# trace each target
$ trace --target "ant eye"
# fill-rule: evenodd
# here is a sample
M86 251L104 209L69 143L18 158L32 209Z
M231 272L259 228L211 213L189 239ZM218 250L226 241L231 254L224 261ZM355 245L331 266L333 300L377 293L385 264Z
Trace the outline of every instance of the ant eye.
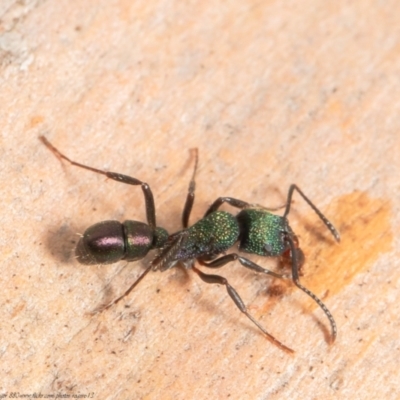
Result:
M264 245L265 250L267 253L271 253L273 249L271 244L267 243Z

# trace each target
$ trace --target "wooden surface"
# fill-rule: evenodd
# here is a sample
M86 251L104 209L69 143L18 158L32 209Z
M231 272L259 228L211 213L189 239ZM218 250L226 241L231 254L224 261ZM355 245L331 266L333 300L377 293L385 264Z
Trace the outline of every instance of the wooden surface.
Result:
M25 1L8 0L0 2L1 201L0 394L10 398L12 393L75 396L84 395L98 399L399 399L400 351L399 184L400 156L400 5L398 1L216 1ZM338 323L338 340L329 347L329 325L323 313L300 290L246 270L236 263L219 270L241 294L251 312L270 332L297 352L292 357L274 346L236 309L222 286L204 284L194 273L176 268L164 273L151 273L123 303L92 317L90 311L121 294L150 261L106 266L83 266L73 257L78 235L95 222L108 219L146 219L141 188L128 187L59 162L37 139L43 134L75 161L132 175L151 184L156 200L158 223L172 232L180 229L180 216L192 168L189 148L198 147L200 154L196 199L191 221L198 220L213 200L222 194L273 207L284 203L289 184L295 181L333 222L343 235L341 245L336 245L310 208L296 195L290 219L307 257L302 282L324 300ZM275 268L275 261L251 257L266 268Z

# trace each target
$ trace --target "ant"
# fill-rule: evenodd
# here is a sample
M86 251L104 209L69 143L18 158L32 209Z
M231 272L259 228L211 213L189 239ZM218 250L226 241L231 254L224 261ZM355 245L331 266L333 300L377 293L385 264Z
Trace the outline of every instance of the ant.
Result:
M131 292L137 285L151 270L165 271L179 263L192 270L206 283L224 285L229 295L239 310L247 316L266 336L270 341L288 353L295 352L266 331L248 312L246 306L237 292L223 276L207 274L195 267L195 261L206 268L219 268L231 262L238 260L244 267L282 279L288 279L288 277L263 268L250 260L235 253L219 256L239 242L239 251L270 257L282 256L283 260L291 263L293 281L296 286L312 298L321 308L327 316L331 325L333 343L337 334L336 324L332 315L322 301L299 282L299 271L304 261L304 254L300 248L298 239L290 227L287 217L289 213L293 194L296 190L316 213L339 243L340 237L336 229L295 184L290 186L283 216L272 214L277 209L270 209L229 197L220 197L209 207L203 218L188 228L189 220L195 197L195 178L198 162L198 150L193 148L195 155L195 164L182 215L183 230L168 236L166 229L156 226L154 197L149 185L135 178L122 174L96 169L71 160L54 147L44 136L38 137L58 158L66 160L71 164L106 176L111 179L128 184L141 186L145 199L147 219L147 224L137 221L126 221L122 224L117 221L104 221L93 225L85 231L78 244L77 249L83 256L81 262L108 264L121 260L134 261L144 258L150 250L159 249L159 252L133 284L119 297L100 310L102 311L117 303ZM236 216L218 209L224 202L241 210Z

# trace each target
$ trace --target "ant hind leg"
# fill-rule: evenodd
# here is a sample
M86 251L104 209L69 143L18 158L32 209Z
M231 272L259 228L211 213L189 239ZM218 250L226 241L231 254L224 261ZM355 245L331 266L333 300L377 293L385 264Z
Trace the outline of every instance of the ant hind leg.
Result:
M249 320L253 322L264 334L270 341L278 347L287 352L293 355L294 351L286 346L265 330L254 318L251 314L249 314L245 305L241 298L234 288L230 285L226 278L218 275L214 275L206 274L199 270L193 266L193 271L196 272L203 281L210 284L219 284L225 286L229 295L237 307L242 313L246 315Z
M44 136L40 136L39 138L46 147L56 155L59 159L63 159L68 162L72 165L106 176L106 177L119 182L136 186L140 185L144 194L147 220L149 226L154 229L156 228L156 221L155 208L154 197L150 188L148 184L137 179L126 175L114 172L106 171L91 167L74 161L69 158L62 153L47 140Z

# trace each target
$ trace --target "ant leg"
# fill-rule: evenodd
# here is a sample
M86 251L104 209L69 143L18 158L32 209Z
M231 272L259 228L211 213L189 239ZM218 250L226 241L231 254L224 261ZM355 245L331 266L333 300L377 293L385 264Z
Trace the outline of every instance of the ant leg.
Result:
M275 273L275 272L263 268L257 264L246 258L242 257L235 253L231 253L214 260L207 262L200 259L198 260L200 264L208 268L219 268L231 262L238 260L241 264L243 266L254 271L265 274L270 275L276 278L285 279L289 279L287 276Z
M304 253L299 247L299 240L297 236L293 233L291 233L290 236L294 244L296 251L297 261L297 265L298 275L303 276L302 268L305 262L305 257ZM283 267L287 267L289 264L290 268L292 264L292 258L290 246L288 246L288 248L281 254L280 259L280 260L283 265Z
M198 148L194 148L190 150L194 153L195 163L193 173L191 180L189 184L187 197L185 203L182 215L182 224L184 228L187 228L188 226L190 214L191 213L194 202L195 196L195 176L197 171L198 163Z
M220 284L225 286L229 295L239 310L247 316L267 337L271 342L283 350L293 355L294 351L283 344L270 334L249 314L245 305L241 298L234 288L230 285L226 278L218 275L212 275L206 274L199 270L193 266L193 269L199 276L204 282L212 284Z
M150 271L153 270L161 269L162 271L166 270L165 265L169 265L170 261L169 257L173 257L176 251L180 246L182 241L186 236L186 234L182 234L169 246L163 249L159 255L155 257L149 265L143 272L123 294L113 301L107 305L98 309L93 313L101 312L109 308L127 296Z
M259 208L268 211L276 211L282 208L286 207L286 204L276 207L266 207L256 204L251 204L241 200L229 197L219 197L209 208L205 214L204 217L208 216L211 213L216 211L223 203L227 203L233 207L240 209L251 208L249 207Z
M287 199L286 208L283 217L286 218L289 213L291 205L292 198L294 190L296 190L314 211L326 226L334 237L337 242L340 242L340 235L336 229L333 225L309 199L300 189L296 184L292 184L289 188Z
M111 302L107 306L101 307L93 313L101 312L109 308L121 300L129 294L148 273L152 270L159 270L163 271L167 269L171 259L176 253L177 249L179 249L183 240L186 238L186 232L183 232L168 246L164 248L159 255L157 255L149 265L130 287L119 297Z
M49 148L58 158L63 159L67 161L72 165L100 174L105 175L106 177L122 183L133 185L141 185L145 200L146 213L148 225L153 229L157 228L156 227L156 222L155 207L154 198L150 187L147 183L143 182L138 179L125 175L118 173L100 170L74 161L70 159L62 153L56 148L43 136L39 136L39 138L47 148Z
M114 300L112 302L105 306L97 309L91 314L93 314L104 311L120 301L122 299L128 295L138 284L150 271L151 271L152 267L150 264L150 266L145 269L145 270L136 280L121 296Z
M184 232L175 239L170 245L163 249L160 254L156 256L150 264L136 280L121 296L114 300L106 306L101 308L94 313L101 312L109 308L121 300L129 294L148 273L152 270L159 270L163 271L167 269L171 261L170 260L175 254L178 248L180 248L182 241L186 237L186 233Z
M243 209L250 206L250 204L241 200L229 197L219 197L209 208L206 212L204 216L205 217L214 212L224 203L227 203L233 207L241 209Z
M303 276L304 274L302 270L304 268L302 268L305 262L305 256L303 252L300 248L296 247L297 267L298 272L299 276ZM287 268L288 266L292 269L292 257L290 248L289 248L281 255L280 259L283 268Z
M313 293L308 289L301 284L299 280L299 274L298 253L295 244L291 238L287 236L285 239L290 246L292 266L292 279L295 285L301 290L314 300L324 312L329 320L331 327L332 335L331 344L335 341L337 334L337 327L334 319L331 313L324 303Z

